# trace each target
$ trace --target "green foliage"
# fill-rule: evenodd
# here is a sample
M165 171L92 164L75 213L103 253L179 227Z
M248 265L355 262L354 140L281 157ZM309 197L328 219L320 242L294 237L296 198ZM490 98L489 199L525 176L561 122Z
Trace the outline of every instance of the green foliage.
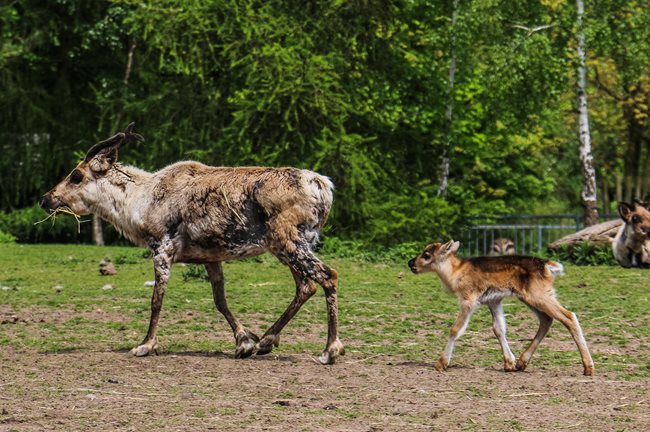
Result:
M182 273L182 277L183 281L196 280L204 281L208 281L209 279L205 266L197 264L188 264L183 267Z
M134 121L148 141L122 149L121 160L153 171L181 159L193 158L212 165L291 165L317 170L335 181L336 195L329 226L333 236L388 245L455 234L467 216L553 210L576 211L580 201L579 170L574 108L574 7L565 2L541 2L477 0L459 3L457 24L451 28L452 2L383 0L357 2L254 0L163 0L152 3L133 0L55 1L16 0L0 7L0 167L0 212L26 208L64 176L91 144ZM587 13L588 49L597 55L589 66L595 166L603 179L605 206L610 208L617 180L622 177L625 193L650 190L644 170L650 166L648 107L650 46L648 39L650 13L639 2L607 0ZM16 220L11 231L19 241L86 241L89 236L53 227L47 234ZM441 158L450 139L450 186L444 199L437 197ZM452 52L457 64L453 94L447 94ZM445 123L447 109L453 108L452 123Z
M15 242L16 238L12 235L0 230L0 244L7 243L11 243Z
M8 213L0 212L0 230L9 233L14 236L17 241L23 243L48 242L76 242L89 239L89 227L85 224L78 225L76 219L64 215L60 215L55 218L46 219L48 215L36 205Z
M558 249L551 252L550 258L563 262L568 262L580 266L619 266L613 255L611 246L607 245L597 245L587 242L582 242L576 245L564 245Z

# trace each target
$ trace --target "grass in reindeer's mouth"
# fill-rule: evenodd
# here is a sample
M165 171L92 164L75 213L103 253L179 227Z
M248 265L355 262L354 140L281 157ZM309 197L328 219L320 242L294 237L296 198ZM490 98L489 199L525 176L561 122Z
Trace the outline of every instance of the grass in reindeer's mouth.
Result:
M52 225L54 225L56 218L59 213L63 213L72 215L76 219L78 227L78 234L80 231L81 223L89 222L89 220L81 220L81 216L72 211L69 207L65 206L57 208L53 211L45 218L33 224L36 225L44 222L52 218Z

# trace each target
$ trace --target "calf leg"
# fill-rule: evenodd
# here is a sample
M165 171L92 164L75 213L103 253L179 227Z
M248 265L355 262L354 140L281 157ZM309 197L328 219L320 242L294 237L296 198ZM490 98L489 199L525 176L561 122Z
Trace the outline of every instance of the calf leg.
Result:
M476 307L476 306L468 302L461 302L460 311L450 331L450 335L445 349L438 360L434 365L437 370L442 372L446 370L450 362L456 340L462 336Z
M145 356L153 352L157 352L158 346L156 335L159 316L162 307L164 295L171 272L172 256L173 255L171 242L165 242L153 249L154 255L153 259L154 263L155 283L152 296L151 305L151 312L149 328L146 336L141 344L131 350L131 354L138 356Z
M501 301L489 303L487 304L491 312L493 321L493 330L495 335L499 341L504 357L504 371L509 372L516 371L515 357L510 348L506 336L506 323L503 308Z
M537 316L539 320L539 328L534 338L526 350L522 353L517 361L516 368L519 371L524 371L532 356L543 339L549 330L553 322L553 318L541 311L529 305L531 309Z
M539 309L551 317L558 320L569 330L579 350L584 368L584 375L591 376L594 372L594 364L588 349L587 344L584 338L581 327L575 314L564 308L557 300L554 296L547 296L541 301L539 300L530 302L532 306Z
M296 292L294 298L286 310L280 317L265 333L256 345L256 355L263 355L271 352L272 348L279 345L279 334L286 325L295 315L302 306L316 291L316 287L313 281L305 278L293 269L291 269L296 285Z
M258 337L243 326L234 316L231 312L228 307L224 289L224 279L222 265L221 261L213 263L206 263L205 265L212 287L213 297L215 305L218 311L221 312L228 322L234 334L236 345L235 358L245 358L251 356L255 347L255 343L259 341Z

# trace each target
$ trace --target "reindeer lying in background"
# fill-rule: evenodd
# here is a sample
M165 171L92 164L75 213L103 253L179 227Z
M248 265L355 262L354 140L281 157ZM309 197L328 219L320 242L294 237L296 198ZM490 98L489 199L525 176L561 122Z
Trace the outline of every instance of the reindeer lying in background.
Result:
M344 348L338 337L337 272L320 261L313 252L321 228L327 219L332 203L332 184L329 179L311 171L292 168L243 167L239 168L211 167L192 161L175 163L153 173L117 163L118 151L124 143L144 139L133 131L132 123L125 131L94 145L73 171L60 183L41 198L40 206L49 212L66 211L81 215L93 213L113 224L125 237L136 244L150 248L153 254L155 282L151 304L151 315L148 333L141 344L131 351L135 356L145 356L157 350L156 329L172 264L176 262L203 263L209 275L216 307L226 318L234 333L237 358L266 354L279 344L279 333L316 290L315 281L324 288L328 314L328 334L326 347L319 359L322 364L333 364L337 356L344 354ZM222 261L256 256L267 251L271 253L290 269L296 284L296 295L281 317L259 338L239 322L228 309L224 290Z
M516 250L515 249L515 244L511 239L507 238L498 238L493 241L492 245L488 254L490 256L515 255Z
M480 305L485 304L489 307L493 318L493 330L500 343L504 358L504 371L524 371L533 354L551 326L553 319L557 319L569 330L577 345L581 355L584 368L584 375L594 375L594 365L576 315L562 307L555 297L553 282L556 275L562 273L563 268L560 263L524 256L477 257L463 260L455 255L461 243L452 240L444 244L436 243L428 245L422 253L407 263L414 273L436 272L447 289L458 297L460 304L460 311L456 320L451 329L449 340L443 353L435 364L435 368L440 371L446 370L450 362L455 342L464 332L472 314ZM540 324L537 333L529 346L516 361L506 339L506 322L501 302L507 296L515 296L531 308L539 318Z
M624 202L618 203L618 211L624 223L619 230L613 241L612 246L614 256L621 266L626 267L635 267L650 268L650 214L647 203L635 199L631 205Z

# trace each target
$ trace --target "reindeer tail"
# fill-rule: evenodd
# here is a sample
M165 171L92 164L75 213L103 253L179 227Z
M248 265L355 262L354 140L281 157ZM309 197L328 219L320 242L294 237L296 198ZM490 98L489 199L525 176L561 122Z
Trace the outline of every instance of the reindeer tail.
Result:
M563 265L561 263L553 261L547 261L546 263L546 267L553 277L561 276L565 274Z

